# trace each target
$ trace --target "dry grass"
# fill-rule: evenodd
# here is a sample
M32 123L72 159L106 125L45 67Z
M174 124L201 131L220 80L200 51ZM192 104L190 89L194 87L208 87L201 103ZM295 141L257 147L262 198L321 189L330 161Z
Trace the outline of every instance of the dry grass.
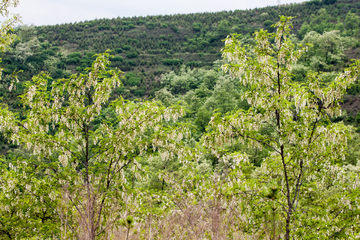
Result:
M106 239L133 240L167 239L172 240L178 239L195 240L202 240L206 239L217 240L233 239L242 240L255 240L260 238L255 235L246 234L240 230L239 222L241 222L241 216L236 211L234 206L229 205L221 199L216 199L203 203L194 204L185 199L181 199L176 202L177 208L166 215L162 217L150 215L143 219L143 221L135 224L134 228L129 231L124 227L119 228L107 234Z

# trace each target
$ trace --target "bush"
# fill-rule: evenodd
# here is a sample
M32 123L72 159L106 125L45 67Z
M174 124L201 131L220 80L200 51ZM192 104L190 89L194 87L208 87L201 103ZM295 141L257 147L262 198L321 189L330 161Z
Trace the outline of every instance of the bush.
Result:
M126 57L129 58L137 58L139 56L137 52L130 52L126 54Z
M151 22L147 22L146 25L147 28L150 29L150 30L155 28L155 23Z
M123 51L123 49L121 48L116 48L115 51L117 53L122 53Z
M192 26L195 31L201 31L201 25L202 27L201 23L193 23Z
M191 62L187 62L186 65L192 68L197 67L201 67L203 63L200 61L201 62L193 61L189 61Z
M133 24L131 25L135 24L131 21L123 21L122 24L125 25L130 25Z
M66 61L67 64L70 65L74 65L79 64L81 59L77 57L72 57L74 58L68 58Z
M146 23L147 22L143 20L139 20L137 23L138 25L142 25Z
M138 44L141 42L137 39L128 38L127 41L130 43L134 43Z
M125 74L126 80L126 85L135 86L139 85L141 82L141 78L136 75L136 74L132 72L129 72Z
M52 73L51 76L52 78L57 79L64 78L65 76L64 71L60 69L56 69L58 70L54 70L56 71Z
M274 22L270 20L267 20L263 22L264 26L268 27L267 28L274 24Z
M131 46L129 45L125 45L121 48L125 50L126 50L126 51L131 49Z
M134 95L137 96L141 97L144 96L146 91L143 89L139 89L134 91Z
M109 59L112 61L123 61L123 58L120 56L114 56Z
M136 64L133 60L129 60L127 61L130 66L136 66Z
M182 59L166 59L161 61L164 63L162 64L170 66L175 65L179 65L183 63L185 61Z
M167 41L163 41L158 43L159 47L169 46L169 42Z
M54 56L55 54L55 52L53 50L49 49L45 50L42 52L47 55Z
M100 25L99 27L98 25L98 30L101 30L99 31L104 30L110 30L110 26L106 25Z
M70 58L81 58L82 56L83 55L79 52L74 52L67 55L68 60Z

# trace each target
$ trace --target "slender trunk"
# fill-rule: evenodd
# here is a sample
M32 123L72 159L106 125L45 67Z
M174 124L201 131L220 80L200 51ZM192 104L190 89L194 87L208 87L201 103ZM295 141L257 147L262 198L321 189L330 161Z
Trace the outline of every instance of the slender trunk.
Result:
M165 180L166 179L163 179L162 184L162 192L164 190Z
M289 207L286 220L286 231L285 238L286 240L290 240L290 223L292 212L291 208Z
M152 233L151 223L152 219L152 215L150 215L149 228L149 240L151 239Z
M83 129L85 136L85 159L86 175L86 179L87 201L87 219L85 219L87 225L88 231L88 239L91 240L95 240L96 234L96 229L94 219L95 221L94 216L95 200L92 195L91 191L90 180L89 165L90 155L90 151L89 146L90 148L89 139L89 126L85 124L83 125Z
M131 228L127 228L127 235L126 240L128 240L129 234L129 229Z
M276 221L275 217L276 219L275 207L273 210L273 239L275 240L276 238Z
M287 165L285 161L285 157L284 146L283 143L280 147L280 153L282 164L284 176L284 178L286 185L286 191L287 203L288 207L286 220L285 231L285 238L286 240L290 240L290 224L293 207L293 203L291 201L291 192L289 183L289 179L287 169ZM281 90L281 84L280 63L279 58L278 56L277 67L277 92L279 96L280 97L282 93ZM279 132L281 132L281 117L280 110L276 108L275 113L277 125ZM279 135L280 139L281 138L283 136ZM281 44L279 50L282 47Z
M285 161L284 152L284 147L282 144L281 149L281 154L283 169L284 173L284 177L286 184L286 194L288 206L286 221L286 231L285 238L286 240L290 240L290 225L291 217L293 209L293 204L291 201L291 194L289 182L289 179L287 171L287 165Z

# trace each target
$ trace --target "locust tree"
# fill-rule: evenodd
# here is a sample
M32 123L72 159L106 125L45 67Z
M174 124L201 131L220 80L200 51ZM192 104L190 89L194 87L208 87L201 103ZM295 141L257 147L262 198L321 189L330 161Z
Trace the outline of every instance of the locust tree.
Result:
M0 52L4 52L8 49L10 44L16 39L16 35L13 32L13 28L15 24L21 22L20 19L20 15L16 14L10 12L9 8L16 7L20 4L18 0L2 0L0 3L0 14L3 20L4 21L0 21ZM12 88L15 77L14 80L12 80L10 84L6 84ZM0 75L0 83L3 84L2 74L1 74ZM2 73L3 68L0 68L1 73Z
M243 228L245 232L271 239L289 239L352 238L359 234L359 229L353 226L358 224L357 214L359 210L357 193L359 180L357 174L346 167L341 167L351 130L341 122L335 123L331 122L331 118L340 114L342 96L360 74L360 62L356 60L352 66L339 74L334 81L325 84L321 73L309 72L305 81L297 82L292 80L291 69L302 54L306 52L308 46L295 46L290 39L291 17L281 16L274 33L268 33L265 29L255 33L256 43L252 46L243 44L239 35L234 34L226 38L223 56L227 63L222 66L223 70L229 73L231 77L238 79L245 89L241 95L242 99L247 100L250 106L249 110L239 110L222 117L220 113L213 116L209 124L209 131L203 138L203 144L216 155L226 154L226 148L236 143L245 144L250 147L269 150L269 156L263 159L261 166L250 173L244 174L248 163L248 157L244 154L238 153L241 164L232 173L232 179L229 188L229 194L239 195L238 204L243 206L241 215Z
M4 19L5 20L1 22L0 29L0 36L1 40L0 45L0 51L5 51L8 47L10 43L12 43L16 37L17 36L12 33L13 27L15 23L20 21L20 19L19 15L10 13L10 12L9 8L18 6L19 2L18 0L2 0L0 3L0 14Z
M11 197L18 185L31 197L31 201L40 203L56 214L61 226L59 238L67 239L71 237L86 239L94 239L119 227L124 219L132 218L129 206L134 203L132 191L137 174L142 170L138 160L155 151L171 156L177 153L178 143L187 133L186 128L179 128L172 124L165 126L166 122L175 120L185 113L179 105L167 109L157 102L131 102L120 98L109 103L109 98L113 89L121 84L121 70L107 70L109 53L99 54L87 74L74 75L68 79L52 80L45 73L34 77L32 81L26 83L26 91L21 97L22 104L26 109L26 118L22 119L3 105L0 111L0 128L7 138L32 154L33 161L20 160L13 170L21 176L22 181L16 185L3 188L5 195ZM28 170L24 171L24 166L28 166Z

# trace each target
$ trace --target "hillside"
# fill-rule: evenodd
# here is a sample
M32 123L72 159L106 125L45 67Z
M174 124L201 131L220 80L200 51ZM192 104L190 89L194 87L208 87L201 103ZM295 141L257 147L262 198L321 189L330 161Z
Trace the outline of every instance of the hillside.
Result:
M335 3L331 1L313 1L300 4L295 4L245 10L227 11L212 13L180 14L174 15L105 19L49 26L30 27L24 26L15 30L19 38L2 58L6 74L10 74L14 71L23 71L19 76L21 81L28 80L34 75L41 71L48 71L53 78L61 78L76 72L81 72L92 63L94 54L103 52L108 49L113 51L112 66L117 67L128 73L124 88L118 91L127 98L151 97L161 88L160 79L161 74L176 70L183 64L187 66L211 68L214 61L221 58L220 50L223 45L222 41L228 34L233 32L242 34L245 39L249 38L255 30L263 28L273 31L272 24L279 20L279 15L297 16L293 23L293 33L301 40L307 32L314 30L320 33L337 29L344 35L350 35L358 39L359 33L353 30L359 26L351 26L344 22L349 12L360 15L360 1L340 0ZM346 52L348 58L360 58L359 40Z

